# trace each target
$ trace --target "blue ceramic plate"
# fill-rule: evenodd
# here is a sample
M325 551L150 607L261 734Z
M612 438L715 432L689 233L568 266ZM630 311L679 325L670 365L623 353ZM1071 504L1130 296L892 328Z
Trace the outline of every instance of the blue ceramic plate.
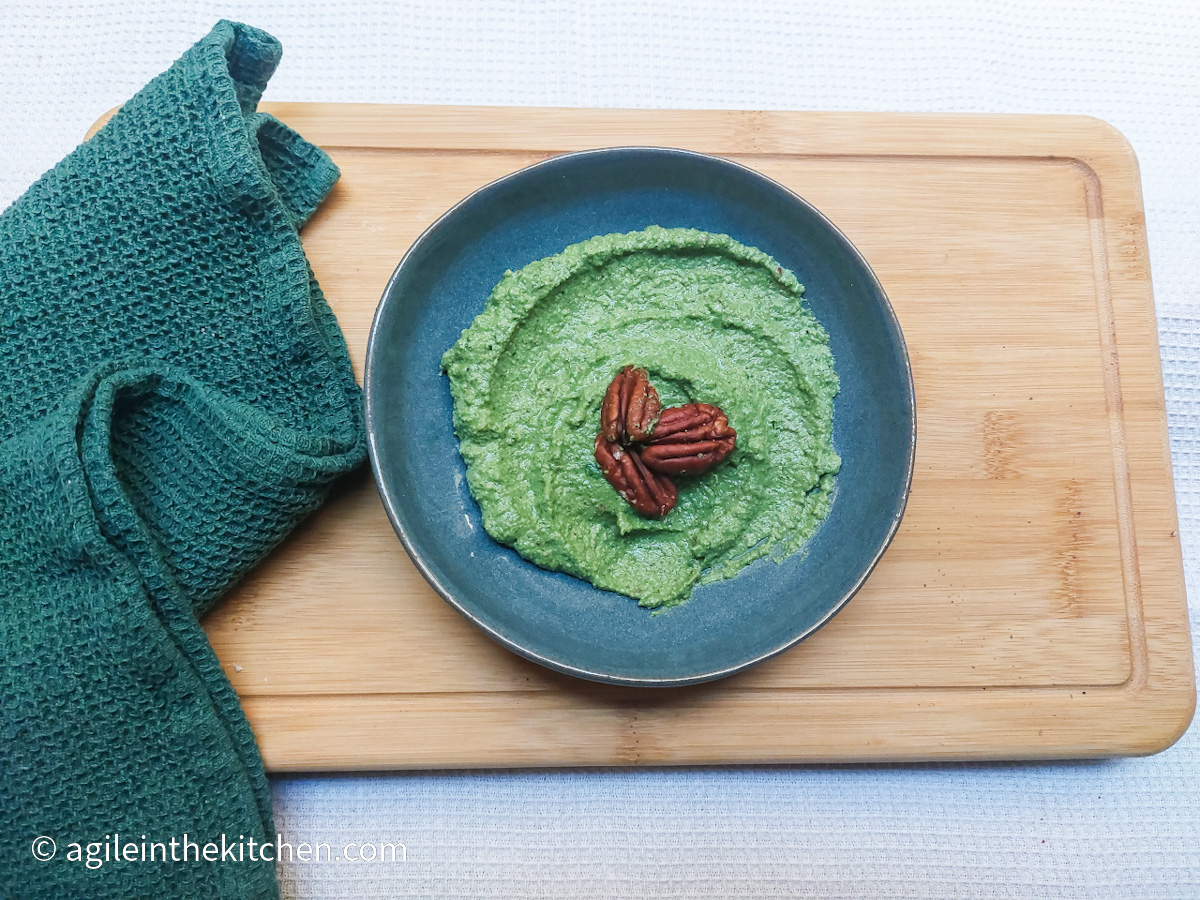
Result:
M896 532L908 495L915 449L914 393L906 348L890 304L869 266L842 233L818 211L780 184L736 163L687 151L647 148L619 148L562 155L514 173L477 191L441 217L409 248L383 293L371 331L366 360L366 420L372 466L387 513L416 566L444 599L500 643L535 662L578 677L627 685L670 686L702 682L734 673L790 648L831 618L857 591ZM440 372L440 357L473 321L502 275L594 235L643 229L652 224L724 233L763 250L797 274L813 312L828 331L842 388L835 402L834 444L843 461L830 514L803 550L779 563L761 559L731 579L696 588L687 604L653 616L627 596L604 592L577 578L541 569L489 538L468 489L453 427L449 381Z

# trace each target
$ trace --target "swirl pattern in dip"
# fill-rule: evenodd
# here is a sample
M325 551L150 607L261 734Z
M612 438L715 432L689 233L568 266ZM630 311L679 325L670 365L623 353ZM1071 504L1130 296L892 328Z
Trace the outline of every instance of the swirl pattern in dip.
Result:
M478 501L487 533L537 565L583 578L600 588L626 594L647 607L660 608L684 602L694 586L731 577L748 564L767 555L777 560L800 549L828 513L840 460L832 445L833 401L839 387L827 333L805 305L797 278L765 253L722 235L694 230L651 227L643 231L594 237L502 277L479 316L442 359L454 399L454 421L472 495ZM592 457L602 398L614 375L631 363L647 369L665 407L698 401L719 406L737 432L737 447L728 461L699 479L680 478L678 505L662 520L642 519L609 486Z

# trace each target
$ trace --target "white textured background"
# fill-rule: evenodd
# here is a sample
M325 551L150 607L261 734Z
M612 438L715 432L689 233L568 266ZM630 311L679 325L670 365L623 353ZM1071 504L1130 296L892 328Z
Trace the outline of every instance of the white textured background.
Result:
M1200 622L1200 171L1200 6L1192 2L821 2L669 0L602 2L410 2L172 3L135 0L70 4L0 0L0 206L73 147L98 114L120 103L171 62L223 15L265 28L284 41L285 57L266 99L429 103L1088 113L1122 129L1137 150L1142 169L1192 621ZM1069 765L887 767L494 773L276 779L278 825L289 836L330 842L400 840L408 846L406 864L291 865L280 873L288 897L1086 897L1200 898L1200 725L1171 750L1148 759Z

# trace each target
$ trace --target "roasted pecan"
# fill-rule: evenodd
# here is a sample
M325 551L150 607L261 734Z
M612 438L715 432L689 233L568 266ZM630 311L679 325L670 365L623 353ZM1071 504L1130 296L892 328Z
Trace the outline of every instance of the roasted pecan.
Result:
M622 444L646 440L653 430L661 412L661 405L656 389L650 384L648 374L645 369L631 365L626 367L614 378L606 392L601 411L601 432L607 441Z
M719 408L706 403L693 403L663 411L641 454L641 460L647 468L665 475L700 475L724 461L733 451L736 441L736 431L729 427L727 417Z
M641 459L637 450L606 439L604 434L598 434L595 443L595 458L605 477L613 487L640 515L651 518L663 518L674 508L678 497L676 486L669 478L648 469Z

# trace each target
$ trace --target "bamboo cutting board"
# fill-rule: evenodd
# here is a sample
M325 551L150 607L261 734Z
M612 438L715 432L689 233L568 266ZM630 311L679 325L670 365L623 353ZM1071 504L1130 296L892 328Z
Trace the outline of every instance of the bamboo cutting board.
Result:
M417 574L388 524L368 473L361 471L205 620L206 630L244 704L270 770L1064 757L1151 753L1166 747L1184 731L1195 707L1195 689L1138 170L1131 146L1108 125L1084 117L572 110L300 104L263 105L329 152L344 176L303 234L306 252L345 333L359 378L373 312L392 269L417 235L447 208L478 186L535 161L568 150L633 144L675 146L731 157L793 188L829 216L865 254L894 304L911 352L918 407L918 449L911 498L899 535L862 591L828 626L792 650L742 675L699 687L653 691L594 685L551 673L498 647L441 601Z

